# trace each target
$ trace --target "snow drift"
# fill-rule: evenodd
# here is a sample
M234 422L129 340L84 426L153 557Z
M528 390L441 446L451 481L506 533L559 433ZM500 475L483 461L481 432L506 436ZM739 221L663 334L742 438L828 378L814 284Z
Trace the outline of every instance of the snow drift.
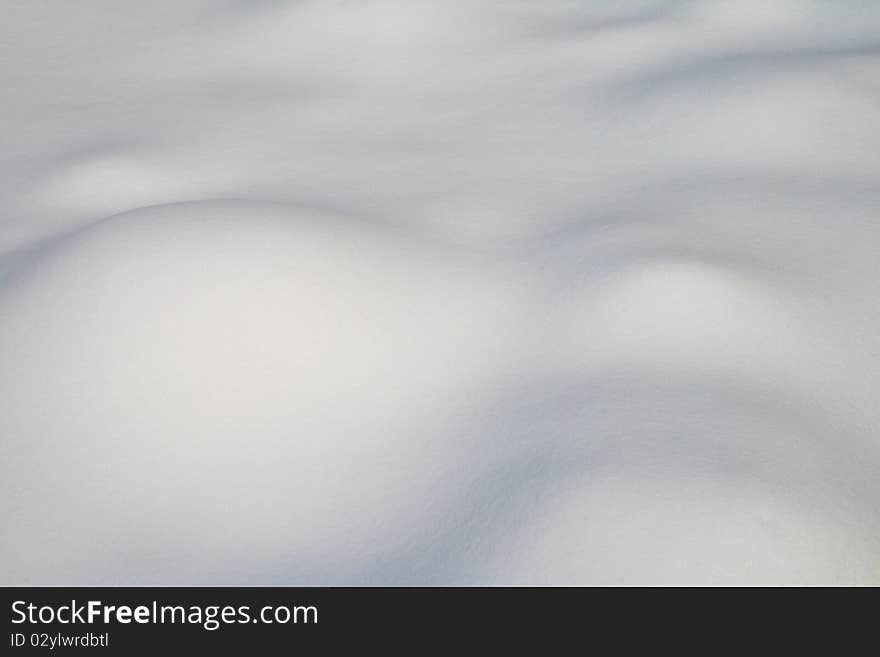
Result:
M0 32L0 126L0 442L1 583L8 584L793 584L880 583L880 341L878 193L880 186L880 10L871 3L650 0L619 2L377 1L358 3L311 0L297 2L9 3Z

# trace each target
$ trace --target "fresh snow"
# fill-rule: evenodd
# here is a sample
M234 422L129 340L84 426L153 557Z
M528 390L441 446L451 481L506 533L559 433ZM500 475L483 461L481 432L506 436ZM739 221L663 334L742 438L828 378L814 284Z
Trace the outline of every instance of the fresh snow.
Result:
M880 584L880 4L866 0L540 0L59 1L3 3L0 27L0 485L0 583L10 585L87 584Z

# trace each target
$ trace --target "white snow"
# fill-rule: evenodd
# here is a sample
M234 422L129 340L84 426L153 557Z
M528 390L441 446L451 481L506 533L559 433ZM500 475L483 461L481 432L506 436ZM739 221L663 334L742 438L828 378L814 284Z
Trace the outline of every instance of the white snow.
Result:
M880 5L866 0L664 0L507 2L499 0L166 0L154 1L5 2L0 27L0 507L0 584L880 584Z

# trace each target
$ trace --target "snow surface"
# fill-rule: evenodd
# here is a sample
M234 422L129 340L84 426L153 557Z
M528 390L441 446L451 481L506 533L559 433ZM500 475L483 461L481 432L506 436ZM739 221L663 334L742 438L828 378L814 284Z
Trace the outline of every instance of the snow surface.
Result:
M0 504L0 584L879 584L880 565L880 4L871 0L636 0L91 1L0 4Z

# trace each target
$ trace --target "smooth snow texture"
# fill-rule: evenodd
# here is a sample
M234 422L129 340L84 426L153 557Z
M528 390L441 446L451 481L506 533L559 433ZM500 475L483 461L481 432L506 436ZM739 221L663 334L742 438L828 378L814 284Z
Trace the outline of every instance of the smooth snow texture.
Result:
M873 2L668 0L514 2L465 0L105 2L5 2L0 35L0 445L0 584L880 584L880 6Z

